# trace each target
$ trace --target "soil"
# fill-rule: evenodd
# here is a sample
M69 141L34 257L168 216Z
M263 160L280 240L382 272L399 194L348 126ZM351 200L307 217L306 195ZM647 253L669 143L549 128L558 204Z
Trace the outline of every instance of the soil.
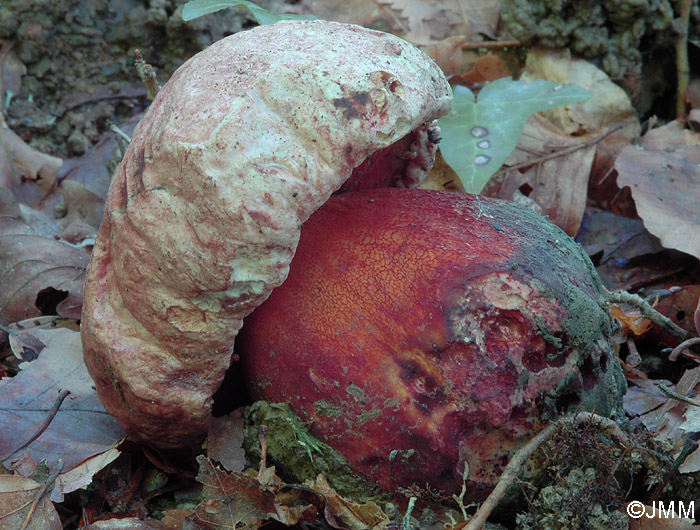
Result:
M147 105L146 91L134 68L134 51L140 50L145 60L153 66L161 85L188 58L213 42L255 24L245 9L230 9L186 23L182 20L181 13L185 0L29 0L21 2L0 1L0 39L12 44L10 50L26 68L19 93L7 95L4 112L8 126L37 150L63 158L80 156L96 143L110 120L119 123L141 113Z

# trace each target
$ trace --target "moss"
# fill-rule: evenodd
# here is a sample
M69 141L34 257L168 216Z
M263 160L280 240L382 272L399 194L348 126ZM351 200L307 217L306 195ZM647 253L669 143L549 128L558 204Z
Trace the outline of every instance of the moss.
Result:
M552 479L542 485L530 504L529 512L517 515L518 528L523 529L553 530L562 528L599 530L627 529L628 517L617 509L625 496L614 472L630 473L629 459L623 460L623 451L593 423L584 423L576 426L565 427L550 440L546 452L551 455L547 474Z
M621 512L607 509L590 497L589 489L599 480L594 470L590 468L584 471L579 469L572 470L564 477L560 484L548 486L542 489L537 498L533 501L530 513L517 515L518 527L522 530L558 530L564 528L572 529L603 530L627 530L629 518Z
M315 479L319 473L323 474L334 489L343 496L352 500L361 502L366 500L385 501L390 500L375 486L370 484L355 474L348 463L339 453L316 438L309 433L304 422L284 403L271 403L264 401L258 401L245 410L244 448L248 455L259 460L261 456L259 439L260 425L267 426L267 438L268 462L275 465L279 473L287 482L298 483Z
M501 5L503 20L508 31L516 38L526 43L534 41L543 46L553 48L570 48L587 59L601 59L606 72L612 77L641 73L641 58L640 49L643 39L654 47L668 41L674 14L671 0L606 0L597 4L582 0L502 0ZM691 15L691 29L696 19ZM697 0L693 8L697 10Z

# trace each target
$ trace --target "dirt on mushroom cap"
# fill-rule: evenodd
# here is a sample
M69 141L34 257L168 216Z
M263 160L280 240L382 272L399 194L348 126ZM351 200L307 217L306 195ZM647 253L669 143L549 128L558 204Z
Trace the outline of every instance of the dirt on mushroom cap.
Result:
M298 239L300 226L365 158L449 111L451 91L440 69L425 54L395 36L354 26L322 21L296 21L261 27L225 38L186 62L163 88L135 132L131 144L114 177L86 281L82 329L86 362L105 407L134 435L160 446L182 446L207 429L211 398L231 360L233 343L242 319L285 279Z

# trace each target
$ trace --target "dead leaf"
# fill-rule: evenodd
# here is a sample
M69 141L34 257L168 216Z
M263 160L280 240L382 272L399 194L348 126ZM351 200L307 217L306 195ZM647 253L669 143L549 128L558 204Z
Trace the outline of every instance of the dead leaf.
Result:
M42 316L10 324L7 328L12 332L9 338L9 343L14 356L21 360L30 361L35 359L41 352L45 346L45 340L51 338L51 330L58 328L66 328L75 331L79 331L78 323L74 320L53 316Z
M452 168L452 167L445 163L439 150L436 155L435 162L425 182L420 187L423 189L428 189L444 191L459 192L464 193L464 189L458 176Z
M631 139L637 136L641 129L632 104L624 90L617 85L600 69L591 63L582 59L572 57L569 50L552 50L541 48L535 48L528 53L525 69L520 79L524 81L532 81L536 79L544 79L564 83L574 83L587 89L592 97L585 101L550 110L542 113L560 129L569 134L578 133L598 134L616 124L623 123L628 130L627 137Z
M468 31L465 33L470 41L479 41L484 39L482 37L495 38L499 30L500 16L500 0L454 0L447 5L453 5L452 9L461 13L468 26Z
M324 496L332 514L336 518L350 530L362 530L366 529L379 530L387 529L391 521L376 503L369 501L365 503L354 503L344 498L335 491L329 484L323 475L319 475L315 480L305 482L313 489Z
M217 467L207 458L201 456L196 459L201 466L196 480L204 485L204 500L194 509L197 523L208 529L231 528L259 528L266 521L272 519L291 526L302 520L314 520L316 513L315 507L307 504L299 505L286 505L281 503L273 489L264 486L254 477L245 473L237 472L229 473Z
M436 0L376 0L381 4L390 9L402 31L401 37L416 45L426 45L450 36L470 34L469 22L465 18L465 11L460 6L458 0L447 0L440 2Z
M164 510L164 515L160 522L163 524L164 530L182 530L185 523L185 518L192 516L192 511L188 510L175 508L175 509Z
M690 333L697 333L695 319L696 309L700 303L700 285L686 285L660 300L654 307L658 311L669 318L675 323ZM679 345L679 340L666 333L660 333L658 340L671 346Z
M665 247L676 249L700 259L700 232L696 229L700 223L700 211L697 206L700 201L700 147L693 146L671 152L646 149L639 146L629 146L622 150L614 166L618 172L617 182L620 187L629 186L639 214L648 230L659 238Z
M537 113L529 118L516 148L506 162L506 166L533 162L534 166L523 173L519 169L508 170L497 197L511 201L518 190L540 205L549 219L573 237L578 231L585 211L588 180L596 145L586 145L590 138L583 137L572 137L564 133ZM538 158L558 150L562 150L578 146L583 147L557 157L535 164Z
M3 42L0 52L0 101L3 107L7 106L8 101L19 94L21 90L22 77L27 73L26 67L16 56L10 49L12 45L7 42Z
M652 327L651 321L642 317L639 309L627 305L621 306L613 303L610 308L612 317L618 321L622 327L621 332L624 338L631 334L633 337L640 337L646 334Z
M67 159L58 174L59 188L64 204L66 213L63 219L64 225L77 219L96 228L100 224L104 209L104 202L111 178L111 172L109 166L118 160L118 151L115 135L110 132L102 135L97 144L79 158ZM120 129L127 135L131 135L138 122L138 116L118 125Z
M33 501L42 485L33 480L15 475L0 475L0 527L8 530L21 528ZM45 495L39 502L26 530L62 530L62 525L53 503Z
M242 409L236 409L227 416L217 417L213 418L210 423L207 439L207 453L210 459L220 462L228 471L243 471L246 461L245 452L242 446L243 442L244 423Z
M304 12L313 14L321 19L347 23L352 23L366 27L392 33L400 31L396 18L387 7L373 0L305 0L303 3L306 8Z
M700 366L686 371L675 386L665 381L642 379L634 381L635 385L630 387L623 399L623 405L626 410L638 417L647 428L660 440L670 440L673 444L684 436L686 421L685 417L688 411L689 407L696 408L688 403L673 398L661 391L661 386L683 397L696 395L699 388L700 374Z
M65 494L87 487L92 481L95 474L103 469L117 458L122 453L115 447L112 448L89 459L70 470L61 474L57 478L56 483L50 497L53 502L63 502Z
M462 36L456 36L452 37L448 37L437 42L419 47L435 61L447 76L460 71L463 62L462 59L463 53L462 46L467 40Z
M598 143L596 148L595 165L591 168L590 177L591 183L596 187L604 186L612 169L618 153L641 133L641 127L630 99L624 90L615 83L600 69L591 63L579 58L572 58L569 50L552 50L537 48L528 53L525 69L520 79L526 81L537 79L546 79L557 82L574 83L586 88L592 95L588 100L544 112L541 114L567 134L571 134L596 136L616 126L622 127ZM615 195L616 190L605 192L610 195Z
M160 521L147 521L134 517L114 517L114 518L98 521L87 526L84 530L167 530L167 527Z
M450 81L467 86L478 85L504 77L514 75L510 71L504 68L501 64L499 57L491 53L487 54L478 58L472 71L465 74L451 77Z
M66 473L88 459L114 448L126 435L102 406L93 387L93 383L82 361L82 348L79 332L59 328L52 331L41 354L34 362L21 364L22 371L13 378L0 380L0 412L3 418L3 427L0 431L0 456L4 457L12 453L33 435L43 423L57 396L59 388L69 390L70 394L45 432L26 449L36 463L45 460L52 468L59 458L63 460Z
M576 238L588 255L595 258L595 263L603 264L611 260L615 260L622 265L637 257L649 254L655 254L663 250L660 241L646 230L641 220L625 217L609 212L593 208L587 208L582 226Z
M42 188L47 194L55 183L58 171L63 163L61 159L36 151L27 144L7 126L2 113L0 113L0 187L9 188L23 178L35 181L41 180Z
M64 303L65 312L60 306L56 309L63 317L79 317L79 309L82 304L82 287L85 271L89 258L89 252L83 248L77 248L63 242L37 235L34 231L19 215L19 209L10 190L0 189L0 284L4 286L0 294L0 323L7 323L41 315L42 312L38 305L40 295L60 297L51 301L53 305L59 302Z

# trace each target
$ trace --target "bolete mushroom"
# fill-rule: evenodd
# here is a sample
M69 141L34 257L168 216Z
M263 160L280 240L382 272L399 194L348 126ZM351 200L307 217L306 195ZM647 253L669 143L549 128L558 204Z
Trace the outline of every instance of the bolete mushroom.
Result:
M232 359L234 340L244 318L285 280L304 221L356 171L355 183L410 186L420 181L432 165L436 138L434 120L449 111L452 91L438 66L422 52L395 36L359 27L324 21L287 21L242 32L221 40L184 63L161 90L136 129L128 149L113 178L86 279L81 330L86 364L105 407L132 436L160 447L176 447L192 443L208 429L212 398Z
M579 245L545 218L515 206L479 196L432 191L387 188L335 195L306 221L287 281L245 320L236 347L256 398L287 403L309 426L310 432L342 454L358 474L390 492L398 488L431 498L458 495L465 478L464 503L479 502L490 492L513 453L549 422L564 413L585 409L606 416L618 413L626 383L611 344L611 319L606 295L591 263Z
M456 492L466 468L475 499L486 491L514 448L549 418L578 405L606 414L616 411L624 383L610 344L611 322L601 286L589 260L568 236L536 215L485 198L415 190L378 190L342 193L325 204L333 192L392 185L407 188L419 183L432 166L438 135L434 120L449 111L451 90L440 69L421 51L393 36L359 27L324 21L281 22L230 36L192 58L171 77L139 124L111 187L86 281L82 328L85 360L106 409L137 439L165 448L193 444L208 428L212 398L232 360L235 339L245 319L245 337L240 348L255 394L263 398L288 401L316 435L338 449L354 468L387 489L416 486L450 496ZM302 231L302 243L291 278L258 308L286 279Z

